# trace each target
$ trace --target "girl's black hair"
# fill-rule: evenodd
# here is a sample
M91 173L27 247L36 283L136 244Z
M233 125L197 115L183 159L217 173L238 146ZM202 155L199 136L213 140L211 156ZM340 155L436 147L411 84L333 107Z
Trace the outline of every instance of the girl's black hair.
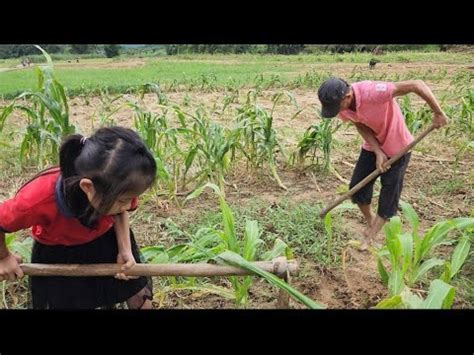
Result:
M63 191L67 206L83 224L90 227L95 225L100 217L108 212L120 195L127 193L141 194L154 183L156 175L156 162L151 152L136 132L127 128L117 126L113 127L100 128L90 137L86 139L80 134L71 135L65 138L60 147L60 169L63 182ZM95 199L98 204L97 210L93 208L79 185L82 178L88 178L93 182L96 193Z

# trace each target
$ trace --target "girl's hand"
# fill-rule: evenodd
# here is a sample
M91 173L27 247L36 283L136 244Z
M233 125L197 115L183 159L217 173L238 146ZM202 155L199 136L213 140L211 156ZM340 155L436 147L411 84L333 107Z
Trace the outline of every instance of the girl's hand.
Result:
M9 253L6 257L0 260L0 281L6 280L10 280L12 281L18 278L21 278L25 275L19 265L21 262L21 257L15 254Z
M132 253L131 250L127 250L129 251L120 251L117 257L117 263L119 264L123 264L121 268L122 272L131 269L136 263L136 262ZM128 276L123 273L116 273L115 278L122 280L136 279L139 276Z

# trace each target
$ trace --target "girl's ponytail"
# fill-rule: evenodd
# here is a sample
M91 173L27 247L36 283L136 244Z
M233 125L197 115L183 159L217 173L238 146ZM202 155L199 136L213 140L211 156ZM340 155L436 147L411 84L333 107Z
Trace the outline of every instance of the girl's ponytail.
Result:
M86 142L85 137L79 134L75 134L67 137L65 139L62 143L60 149L59 163L61 172L63 178L67 178L73 176L77 174L75 166L75 161L82 151L83 147Z

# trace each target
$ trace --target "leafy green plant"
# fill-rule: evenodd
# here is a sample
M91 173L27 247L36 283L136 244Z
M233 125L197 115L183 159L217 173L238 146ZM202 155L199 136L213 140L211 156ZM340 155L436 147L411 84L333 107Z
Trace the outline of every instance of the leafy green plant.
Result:
M277 138L276 132L273 126L273 113L276 105L280 97L273 97L273 106L270 112L259 106L251 100L252 92L248 92L248 96L247 103L238 109L238 114L236 118L238 124L239 140L240 143L238 147L246 158L248 165L254 169L262 168L267 165L278 186L286 190L287 188L282 182L277 172L277 168L276 155L278 151L283 153L283 148Z
M329 119L324 119L318 124L313 125L306 130L302 138L298 143L296 151L292 153L289 161L291 165L297 164L303 166L309 152L310 154L312 164L322 168L323 171L328 172L330 168L331 161L330 157L332 145L333 135L341 125L337 125L333 129L333 121ZM322 157L318 156L318 151L322 151ZM321 157L323 161L322 164L318 161Z
M253 272L263 277L268 281L285 290L292 296L311 308L321 308L321 306L300 293L290 286L273 275L257 268L248 262L255 261L259 251L259 247L263 242L260 237L261 233L258 226L257 222L253 220L247 220L245 224L245 229L243 238L239 238L235 226L234 214L225 200L224 196L217 186L208 182L206 185L198 189L192 194L188 196L188 200L194 198L200 195L206 187L212 188L219 198L222 215L222 220L223 230L214 230L223 242L224 250L217 255L211 252L207 253L215 259L220 259L228 263L242 267ZM236 277L230 277L230 279L235 291L237 305L245 305L248 301L248 291L252 283L252 276L246 276L242 278ZM284 252L288 256L289 254L287 245L281 241L275 243L274 250L266 254L266 257L274 257L280 255Z
M405 216L413 229L409 232L403 232L401 220L398 216L391 218L389 222L384 228L386 236L386 245L378 251L377 267L384 284L388 286L389 293L393 297L402 295L401 293L423 280L424 276L433 268L444 266L445 270L442 279L447 282L459 271L467 256L470 243L469 238L465 236L461 238L453 254L451 262L431 256L435 248L453 241L448 238L449 232L456 230L468 230L474 227L474 218L457 218L436 223L422 235L419 235L419 219L413 208L402 200L401 205ZM433 284L430 292L439 293L438 289L447 290L443 283L437 282ZM405 296L395 299L401 302L411 295L407 290ZM390 269L385 266L384 261L389 261ZM451 290L445 295L451 297Z
M15 97L11 104L5 107L0 115L0 131L3 129L5 121L14 111L18 110L22 112L26 115L28 125L24 134L20 149L20 162L24 163L26 158L33 159L33 161L41 166L51 165L57 162L60 143L62 138L70 134L75 133L76 127L69 121L69 107L67 98L64 87L55 78L53 72L53 63L50 56L41 47L36 46L43 54L47 61L46 66L37 66L35 70L37 78L37 89L33 91L26 91ZM30 105L18 103L25 100Z

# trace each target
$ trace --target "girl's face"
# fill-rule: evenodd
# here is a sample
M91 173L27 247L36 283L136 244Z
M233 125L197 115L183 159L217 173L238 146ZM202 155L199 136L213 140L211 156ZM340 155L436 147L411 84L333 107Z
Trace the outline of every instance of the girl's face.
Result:
M120 196L113 205L107 214L108 215L113 215L122 213L130 209L131 208L132 200L137 196L133 194L127 194L127 193Z
M123 195L119 196L110 209L107 213L104 213L104 215L114 215L119 214L131 209L132 200L139 195L135 193L124 193ZM99 207L100 200L95 201L96 191L92 181L85 178L81 180L79 185L86 195L88 199L90 204L94 207L97 211Z

